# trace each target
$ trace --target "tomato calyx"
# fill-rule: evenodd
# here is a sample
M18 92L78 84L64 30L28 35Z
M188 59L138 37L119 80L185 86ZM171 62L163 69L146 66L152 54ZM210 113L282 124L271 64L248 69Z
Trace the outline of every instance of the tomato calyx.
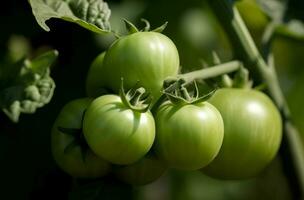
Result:
M246 70L246 68L242 66L241 68L240 66L240 68L235 75L233 79L233 83L232 87L235 88L242 88L247 89L245 88L249 89L252 88L253 81L249 80L249 72L247 68Z
M73 140L65 147L64 152L66 154L70 151L76 147L80 146L83 161L84 163L89 149L89 147L84 137L82 126L81 128L69 128L58 126L57 129L63 134L65 134L73 137ZM83 122L84 112L83 111L82 120Z
M187 89L186 84L189 84L183 79L178 79L176 80L169 80L169 82L165 82L163 86L167 86L163 92L167 97L173 104L181 105L186 104L194 104L206 101L207 100L214 94L217 88L216 88L210 92L202 96L200 96L198 88L196 81L193 81L193 82L195 88L193 93L191 96Z
M152 30L150 30L151 27L149 21L145 19L141 18L141 21L145 23L145 27L144 28L140 30L132 23L126 19L123 19L127 30L128 30L129 34L131 34L139 32L157 32L161 33L166 27L168 23L169 22L166 22L162 25Z
M146 91L143 87L137 87L138 82L137 81L136 85L132 88L126 93L125 92L123 84L123 78L121 78L121 82L120 95L121 99L125 106L126 106L132 110L135 111L142 113L144 113L148 111L150 107L152 101L152 97Z

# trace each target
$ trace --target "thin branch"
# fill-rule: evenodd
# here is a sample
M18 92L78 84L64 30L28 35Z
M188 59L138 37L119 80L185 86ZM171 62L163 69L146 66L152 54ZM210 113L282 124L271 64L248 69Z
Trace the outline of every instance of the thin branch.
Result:
M241 62L236 60L237 61L232 61L214 66L215 67L205 68L200 70L194 71L187 73L179 75L178 78L183 78L186 82L187 83L193 82L195 80L199 79L201 80L216 77L225 74L233 72L239 69L242 65L242 63Z
M209 68L205 68L187 73L178 75L177 77L173 77L174 80L182 79L186 82L184 84L186 85L198 79L203 80L203 79L207 79L215 77L229 73L236 71L243 65L240 61L234 60L236 61L232 61L214 66ZM166 98L166 94L162 94L161 96L153 106L150 111L155 114L156 110ZM169 93L173 91L177 88L178 84L178 83L173 81L173 84L166 88L167 92L169 92ZM171 80L172 78L167 79L169 80L165 80L165 82Z

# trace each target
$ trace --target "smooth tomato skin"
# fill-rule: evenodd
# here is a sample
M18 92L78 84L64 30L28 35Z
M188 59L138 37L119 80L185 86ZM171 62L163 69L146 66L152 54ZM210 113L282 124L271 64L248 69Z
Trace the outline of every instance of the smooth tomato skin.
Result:
M223 121L220 114L215 107L207 102L179 106L175 105L170 102L163 103L158 110L156 116L156 125L157 129L156 134L156 143L155 147L156 151L160 157L162 159L171 167L179 169L192 170L200 169L210 163L218 153L222 144L224 133Z
M177 75L179 68L179 55L176 47L172 41L166 36L160 33L154 32L137 32L139 33L134 33L121 38L114 42L108 50L104 59L104 69L103 78L105 81L106 86L116 92L120 89L121 79L123 76L125 89L129 89L135 85L139 80L138 84L146 89L150 92L154 103L160 97L163 84L163 81L168 77Z
M155 135L155 124L154 119L150 111L144 113L140 113L132 110L123 104L121 98L115 95L105 95L95 99L88 108L85 114L83 124L85 138L92 150L99 156L115 164L130 164L135 162L144 156L150 149L154 141Z
M275 156L280 146L282 135L282 122L280 114L270 98L261 92L252 90L238 89L219 89L211 98L209 102L215 106L220 112L224 121L224 134L225 134L222 147L219 153L212 163L207 166L203 171L210 176L223 179L240 179L249 178L255 176L265 168Z
M98 157L89 149L86 155L85 160L83 160L81 149L79 145L74 147L68 151L64 152L66 147L73 141L73 136L63 133L58 130L58 127L71 128L77 128L77 129L82 127L82 121L83 113L88 106L92 101L92 99L86 98L71 101L63 107L56 120L54 124L52 129L51 140L52 153L55 160L59 167L67 173L74 177L81 178L95 178L100 177L105 175L109 172L110 168L110 164L106 161Z
M86 92L89 97L97 97L103 92L104 86L103 80L101 77L101 73L102 75L104 57L106 53L107 52L103 52L97 56L92 63L87 74L86 83Z
M130 165L122 166L118 166L118 167L114 169L114 173L116 174L117 178L126 183L133 185L145 185L153 182L163 175L164 172L166 171L167 167L163 162L154 155L152 155L148 154L142 158L138 161Z

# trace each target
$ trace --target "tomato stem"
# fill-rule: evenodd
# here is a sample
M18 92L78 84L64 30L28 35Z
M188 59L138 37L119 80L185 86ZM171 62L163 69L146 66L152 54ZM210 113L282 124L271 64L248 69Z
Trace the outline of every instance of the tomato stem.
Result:
M212 78L230 73L239 70L243 63L237 60L235 60L229 62L216 65L209 68L204 68L200 70L193 71L188 73L182 74L177 75L177 77L171 77L167 78L164 82L164 88L166 89L166 93L170 93L177 89L181 83L185 86L199 79L202 80ZM166 98L166 96L164 92L161 96L153 106L151 110L153 114L154 112L155 114L156 110Z
M208 0L209 4L221 24L232 41L234 46L237 51L235 51L237 58L244 61L247 66L253 66L252 70L258 69L257 70L266 84L270 95L280 110L284 121L284 130L283 139L280 152L283 159L283 167L286 167L286 171L291 171L287 168L292 168L294 174L291 173L287 174L293 190L293 194L296 199L302 199L304 196L304 150L299 133L290 120L290 112L279 84L279 82L275 71L274 64L267 63L263 58L259 52L250 34L244 23L244 22L235 6L231 0ZM266 49L264 57L267 58L272 56L270 50ZM269 48L269 44L264 48ZM291 158L292 162L288 162Z
M185 87L181 87L181 90L180 88L183 98L184 98L188 101L191 101L192 98L190 96L186 88Z
M251 88L252 86L252 81L249 80L249 72L247 68L246 70L246 68L242 66L235 75L233 79L233 83L232 87L237 88Z
M215 78L215 80L220 87L223 87L228 88L232 87L233 82L231 78L230 78L228 74L224 74L219 77ZM214 50L212 53L213 60L213 64L217 65L221 64L221 61L218 55ZM208 82L207 83L208 85Z
M201 79L201 80L215 77L229 73L233 72L239 69L242 65L242 64L240 61L236 60L235 61L231 61L226 63L216 65L212 67L194 71L187 73L178 75L177 79L178 78L184 79L186 82L187 85L195 80Z
M137 88L139 89L135 90L134 95L133 94L129 101L132 106L134 106L139 105L142 98L145 93L145 89L141 87L142 88Z
M149 98L149 95L148 95L143 87L137 88L136 89L137 86L136 85L126 93L125 94L123 82L123 78L121 78L121 84L120 93L120 97L124 105L133 110L134 111L140 112L142 113L147 112L150 106L151 102L151 98Z

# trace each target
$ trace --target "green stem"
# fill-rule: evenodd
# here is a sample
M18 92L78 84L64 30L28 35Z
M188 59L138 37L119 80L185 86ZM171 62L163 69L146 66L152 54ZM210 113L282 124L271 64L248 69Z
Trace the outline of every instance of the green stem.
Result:
M303 146L298 132L290 120L290 112L282 92L280 88L277 76L273 66L268 66L258 50L238 11L231 0L209 0L209 4L215 14L223 26L237 51L235 53L238 58L245 61L246 66L252 66L257 69L263 80L266 84L269 93L272 98L281 112L284 120L284 134L281 149L287 148L288 155L282 155L283 160L287 160L291 158L291 166L294 171L296 176L289 174L290 184L294 186L292 188L301 193L299 194L292 194L298 197L304 198L304 155ZM295 184L293 180L297 180Z
M214 66L209 68L205 68L200 70L198 70L183 74L179 74L178 76L173 78L180 79L178 78L185 80L185 85L189 84L195 80L199 79L201 80L215 77L229 73L239 70L242 65L243 64L239 61L235 60L236 61L232 61ZM161 96L153 106L151 110L153 114L154 112L155 114L156 110L166 98L166 94L162 94ZM176 89L177 85L178 84L173 84L166 88L166 90L168 93L172 92ZM167 80L172 79L171 77Z
M226 63L225 63L214 66L215 67L206 68L199 70L183 74L179 75L178 78L181 78L185 80L187 85L188 82L189 83L193 82L194 80L201 79L206 79L216 77L225 74L233 72L239 69L242 65L243 64L239 61L231 61Z
M266 27L263 34L261 44L262 54L265 60L267 58L271 51L271 47L274 37L274 32L277 25L276 22L272 21Z
M139 103L141 99L145 92L145 89L143 88L139 88L135 90L135 92L133 96L129 101L132 106L137 106Z
M186 88L184 87L182 87L181 90L183 98L185 98L189 103L192 99L189 94Z

